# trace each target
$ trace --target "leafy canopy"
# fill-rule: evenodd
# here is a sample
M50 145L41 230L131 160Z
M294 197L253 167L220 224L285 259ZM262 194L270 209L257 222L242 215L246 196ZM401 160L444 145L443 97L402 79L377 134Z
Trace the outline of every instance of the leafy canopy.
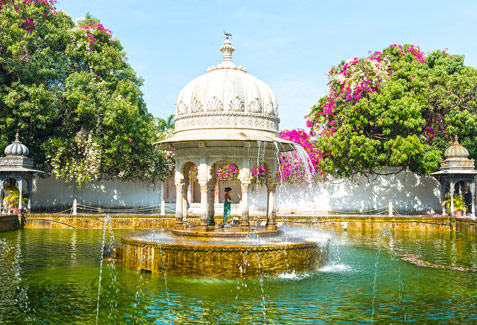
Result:
M163 172L167 157L152 146L159 128L155 119L147 111L140 88L142 81L129 64L120 42L96 19L89 15L83 20L75 22L65 13L56 10L52 0L0 0L0 147L5 147L13 137L16 130L20 131L23 140L29 147L33 157L40 167L66 181L81 185L100 178L108 177L149 180L163 177Z
M470 151L470 158L477 159L477 117L476 110L477 70L464 65L464 57L459 55L451 55L443 51L434 51L427 55L423 54L416 45L392 45L379 52L375 52L364 58L355 58L346 62L343 61L329 72L328 94L318 100L308 117L308 125L318 138L316 145L322 155L316 168L328 174L350 177L357 173L369 174L378 173L385 167L408 167L411 171L421 174L427 174L437 170L444 152L455 134L459 136L460 142Z

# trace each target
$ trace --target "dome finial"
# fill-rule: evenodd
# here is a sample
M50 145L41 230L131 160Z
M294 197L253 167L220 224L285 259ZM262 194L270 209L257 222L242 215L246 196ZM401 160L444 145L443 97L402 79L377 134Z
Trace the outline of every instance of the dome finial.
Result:
M225 40L223 45L220 49L220 50L223 54L223 58L222 63L227 62L231 62L232 64L232 54L235 50L230 41L231 34L224 32L226 36L226 40Z
M20 135L18 131L17 129L16 136L16 140L6 147L4 153L8 156L27 156L29 155L29 151L28 149L25 145L21 143L19 139Z
M454 135L454 144L459 144L458 139L458 135L456 135L458 134Z
M216 66L211 66L213 67L208 68L208 72L217 71L217 70L226 69L232 69L241 71L246 73L247 69L241 66L237 66L233 63L232 58L232 54L235 50L235 49L232 45L230 39L233 35L224 31L224 34L226 38L220 50L222 52L223 56L222 62Z

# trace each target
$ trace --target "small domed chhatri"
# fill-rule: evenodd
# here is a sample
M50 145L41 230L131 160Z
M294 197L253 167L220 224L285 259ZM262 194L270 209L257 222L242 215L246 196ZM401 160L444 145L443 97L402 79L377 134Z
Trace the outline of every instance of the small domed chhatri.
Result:
M28 157L29 153L27 146L21 143L19 134L17 131L15 140L5 148L4 152L7 157L0 157L0 182L4 187L8 183L12 187L16 182L19 193L19 203L18 208L21 212L23 205L22 200L23 182L26 181L28 202L27 205L29 210L31 209L32 187L32 179L35 174L43 173L42 171L34 169L34 163L32 159ZM3 192L3 188L0 189L0 198L2 198Z
M25 156L25 157L29 155L29 150L25 145L20 142L19 138L19 134L17 131L15 141L6 147L4 152L6 156Z
M439 171L430 174L437 178L441 184L441 201L444 202L447 194L450 198L450 214L454 216L454 194L464 195L466 190L470 191L471 201L471 208L470 215L475 218L475 177L477 174L477 170L474 169L474 160L469 158L469 153L467 149L460 144L459 144L457 134L454 138L454 143L447 148L444 154L446 159L442 161ZM442 213L446 215L447 211L444 207Z

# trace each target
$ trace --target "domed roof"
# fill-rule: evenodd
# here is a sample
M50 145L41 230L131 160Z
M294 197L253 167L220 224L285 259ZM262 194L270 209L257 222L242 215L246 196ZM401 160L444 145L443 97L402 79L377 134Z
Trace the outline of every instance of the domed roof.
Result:
M446 159L441 162L440 170L434 173L431 173L431 175L456 174L477 174L477 172L474 168L474 160L468 158L469 154L468 150L460 144L459 144L457 135L455 135L454 142L452 145L447 148L444 154Z
M222 62L218 65L210 67L207 73L193 80L183 88L177 99L174 135L170 138L157 142L162 150L175 150L180 147L209 146L230 146L232 141L235 145L247 142L254 147L263 142L275 143L275 147L280 151L287 151L294 150L296 144L290 141L279 138L279 129L278 106L275 96L270 88L262 81L255 77L250 75L244 67L235 65L232 60L232 52L235 51L229 39L228 34L220 50L223 54Z
M468 150L464 147L458 142L458 137L456 134L454 138L454 143L449 147L446 150L444 154L446 158L468 158L469 154Z
M223 54L223 60L219 65L210 67L207 73L193 80L184 87L177 98L175 128L176 134L187 130L224 129L244 129L265 131L278 136L278 106L275 96L269 86L257 78L249 74L244 67L235 65L232 60L232 54L235 50L228 37L220 49Z
M17 131L16 136L16 140L12 143L6 147L4 152L6 156L25 156L25 157L29 155L29 149L23 144L19 141L19 134Z

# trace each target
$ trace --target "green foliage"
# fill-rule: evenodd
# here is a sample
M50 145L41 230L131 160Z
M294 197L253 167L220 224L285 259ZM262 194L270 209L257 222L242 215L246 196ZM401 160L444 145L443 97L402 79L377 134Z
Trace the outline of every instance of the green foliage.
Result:
M454 193L453 198L454 210L465 210L465 201L463 195L455 194ZM442 201L442 206L445 206L447 210L449 210L451 205L451 199L449 196L443 203Z
M444 51L434 51L426 56L414 45L393 45L380 52L375 52L366 58L350 60L332 68L329 74L330 79L328 95L321 98L313 108L308 123L319 136L317 145L322 154L318 168L326 173L349 177L357 173L370 174L379 172L386 167L408 168L412 171L421 174L428 174L438 169L445 150L451 142L454 134L458 135L461 142L470 151L470 158L477 159L477 116L476 112L477 70L463 64L463 56L448 54Z
M18 207L20 199L19 194L19 190L16 188L11 188L5 191L5 202L8 208L9 207ZM25 197L22 197L22 204L26 204L28 201L29 200Z
M102 178L139 179L150 181L164 177L165 154L153 147L159 128L153 116L148 113L140 89L142 81L128 63L120 42L94 18L88 14L84 20L74 23L66 13L56 11L47 1L34 1L13 0L4 2L0 7L0 147L5 147L14 136L15 130L19 129L23 141L28 144L32 157L43 169L68 182L74 182L80 186L86 183ZM25 25L25 17L29 17L29 25Z
M158 130L160 133L165 132L169 130L173 130L175 127L174 118L175 118L174 114L172 114L165 119L161 118L157 118Z

